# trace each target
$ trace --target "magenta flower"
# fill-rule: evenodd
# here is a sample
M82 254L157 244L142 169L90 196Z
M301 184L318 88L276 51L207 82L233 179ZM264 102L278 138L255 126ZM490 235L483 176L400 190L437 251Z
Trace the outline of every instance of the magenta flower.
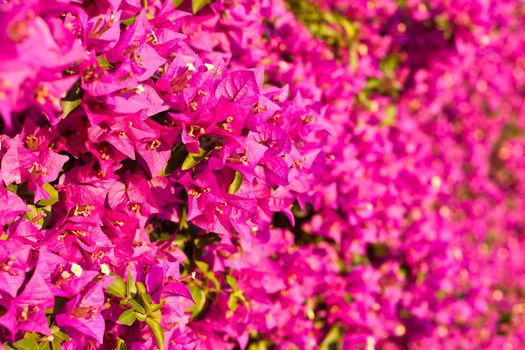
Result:
M36 332L49 335L51 331L48 325L45 315L45 308L53 308L54 302L53 295L49 287L40 272L36 271L28 282L24 285L20 294L10 300L3 300L2 307L6 309L6 313L0 318L0 324L6 328L11 335L12 340L17 332L17 331Z
M46 1L4 1L0 8L0 179L0 225L0 348L13 349L279 349L437 349L448 348L519 349L525 336L524 317L523 198L525 83L523 5L516 1L355 1L335 0L197 1L139 0Z

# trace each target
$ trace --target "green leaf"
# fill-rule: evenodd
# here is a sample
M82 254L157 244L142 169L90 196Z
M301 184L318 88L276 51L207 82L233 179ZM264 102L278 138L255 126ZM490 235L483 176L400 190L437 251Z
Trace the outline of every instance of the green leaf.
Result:
M204 159L206 153L206 149L200 148L200 153L198 154L193 153L189 153L185 159L182 165L182 170L187 170L192 168L198 164L198 163Z
M144 308L135 300L133 299L131 299L126 302L134 309L132 310L134 310L138 313L142 314L146 314L146 312Z
M50 198L46 200L40 200L37 204L40 206L51 206L58 202L59 200L59 195L57 191L51 184L47 183L43 184L43 188L50 196Z
M63 114L62 118L66 118L69 114L79 106L82 100L83 91L80 86L80 81L79 79L67 93L65 97L61 101L62 108Z
M356 253L352 255L352 266L363 265L367 265L369 262L367 256ZM344 263L343 264L344 266Z
M164 333L161 326L159 322L150 318L147 318L145 322L148 326L153 334L159 349L162 350L164 349Z
M340 17L335 20L335 23L340 23L343 28L349 38L351 39L355 38L358 33L357 25L350 22L345 18Z
M307 205L304 209L304 212L303 210L300 206L299 203L295 202L293 205L292 210L293 215L297 218L305 218L310 214L312 210L311 206Z
M116 350L127 350L127 347L123 339L119 338L117 338L117 343L115 349Z
M269 340L261 339L262 340L254 341L250 341L247 350L268 350L272 348L272 344Z
M25 338L18 341L13 344L14 348L18 350L39 350L39 346L37 340L36 340L32 338Z
M215 288L215 289L220 290L220 285L213 271L211 271L208 264L202 261L197 261L195 262L197 266L203 273L206 278L210 281L211 281Z
M106 293L113 295L120 298L125 298L126 294L126 286L123 281L123 280L120 276L116 276L115 280L112 282L106 290Z
M62 349L62 343L68 340L69 340L69 336L58 328L56 325L52 325L51 328L53 339L50 345L52 350L58 350Z
M231 286L234 291L236 291L238 290L235 278L231 277L233 276L228 275L227 277L226 275L226 282Z
M397 68L399 64L400 59L398 55L394 54L391 54L385 58L380 64L382 70L386 77L393 77Z
M162 314L160 310L156 310L158 311L151 312L148 316L148 318L149 318L156 321L161 322L162 316Z
M195 304L187 310L192 313L192 318L196 318L203 309L206 303L206 292L202 289L195 285L190 285L189 288L190 292L195 303Z
M319 350L341 350L342 348L342 333L341 329L338 325L334 325L328 332L326 336L322 342L319 347Z
M152 312L156 312L156 311L160 310L165 303L165 300L163 299L160 300L162 301L158 304L152 304L151 307Z
M228 189L228 193L233 194L235 194L239 189L242 184L244 177L240 172L236 171L235 174L233 181L230 184Z
M365 88L365 90L374 91L378 90L381 86L382 84L382 80L375 78L369 78L366 83Z
M69 340L70 338L67 334L62 331L58 326L54 325L50 326L54 340L59 340L57 341L63 342Z
M122 24L130 26L133 25L138 15L138 14L135 15L127 19L121 21Z
M203 7L211 3L211 0L192 0L192 10L193 14L195 14L200 11Z
M113 68L113 67L109 61L103 56L98 56L97 59L98 63L100 67L107 70Z
M29 210L26 214L25 216L27 220L32 220L36 218L42 213L43 209L31 204L28 204L27 206ZM44 223L44 217L42 217L32 222L34 223L34 224L42 226Z
M397 109L395 105L389 105L386 110L385 113L385 117L381 120L380 125L383 126L391 126L395 124L396 118L396 113Z
M15 183L12 184L6 187L6 189L16 194L18 189L18 185Z
M137 288L132 276L131 273L128 272L127 278L126 291L126 296L129 300L130 297L135 297L135 296L137 293Z
M179 225L179 231L183 231L183 230L188 228L187 216L188 212L186 205L183 205L182 207L182 211L180 220Z
M249 304L241 290L239 290L235 279L233 276L227 275L226 277L226 281L228 285L232 288L233 292L230 294L228 302L228 306L230 310L235 311L238 307L238 301L240 300L247 309L249 309Z
M147 318L148 317L144 314L136 313L135 315L138 320L144 322Z
M161 172L158 176L166 176L171 174L174 170L180 168L188 154L185 148L184 144L181 143L174 147L173 147L171 152L170 157L166 166Z
M228 302L228 306L229 310L233 311L234 313L237 309L238 307L238 302L237 298L234 294L230 294Z
M40 342L39 345L39 350L52 350L51 343L47 341L43 341L45 342Z
M174 6L176 8L180 6L184 1L185 0L173 0Z
M80 99L75 99L77 100L70 101L62 100L61 103L62 108L63 112L63 118L65 118L80 105L82 100Z
M248 301L244 295L242 291L239 290L234 293L237 298L242 302L246 309L250 310L250 306L248 302Z
M350 48L349 51L349 57L350 57L349 61L349 65L351 69L352 72L355 72L358 62L358 57L357 50Z
M133 309L129 309L125 311L119 316L119 317L118 321L122 324L128 326L130 326L135 322L136 318L135 313Z
M150 314L151 312L151 304L152 304L151 300L151 296L148 294L144 285L142 282L137 282L136 285L137 291L136 298L138 301L144 308L146 314Z

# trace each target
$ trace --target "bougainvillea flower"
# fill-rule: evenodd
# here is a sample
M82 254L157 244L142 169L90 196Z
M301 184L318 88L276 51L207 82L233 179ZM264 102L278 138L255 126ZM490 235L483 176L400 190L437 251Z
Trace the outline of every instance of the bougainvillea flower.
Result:
M520 349L524 338L524 215L525 114L524 5L517 0L451 1L241 0L149 0L4 1L0 7L0 200L0 348L127 349L137 350L274 349Z

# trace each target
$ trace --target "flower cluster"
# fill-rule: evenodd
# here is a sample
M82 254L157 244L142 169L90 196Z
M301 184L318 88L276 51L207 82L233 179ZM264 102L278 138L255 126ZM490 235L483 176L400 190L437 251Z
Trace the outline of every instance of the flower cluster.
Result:
M323 349L518 348L525 338L525 313L522 251L524 244L525 177L520 173L525 157L525 59L525 5L516 0L439 1L223 0L125 0L43 1L5 1L0 7L0 113L3 119L0 140L0 192L4 205L0 207L0 340L6 349Z

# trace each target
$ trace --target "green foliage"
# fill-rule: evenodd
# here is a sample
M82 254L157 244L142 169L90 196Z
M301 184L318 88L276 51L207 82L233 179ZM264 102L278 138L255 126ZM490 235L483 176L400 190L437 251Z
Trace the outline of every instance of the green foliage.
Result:
M51 331L51 336L48 336L37 333L31 332L26 332L23 338L19 340L14 343L4 343L3 345L5 349L12 350L57 350L62 349L62 343L69 340L69 336L62 331L55 324L50 327Z
M206 157L207 152L204 148L200 148L200 153L197 154L193 153L189 153L185 159L182 165L182 170L186 170L190 169L194 167Z
M238 301L242 302L244 306L248 309L249 309L249 304L246 298L243 293L239 288L238 290L237 284L235 278L229 275L226 276L226 281L228 285L232 288L232 292L230 294L228 302L228 306L231 311L235 312L238 307Z
M195 14L197 13L207 5L208 5L213 1L211 0L191 0L191 5L192 13ZM186 0L173 0L174 7L176 8L182 5L185 1Z
M342 348L342 334L343 336L342 329L337 325L333 325L328 332L326 336L322 342L319 347L319 350L341 350Z
M165 336L159 321L149 318L147 318L145 322L147 322L146 323L150 329L156 341L157 345L160 350L164 350L164 346Z
M46 200L40 200L37 204L42 207L51 206L58 202L59 200L59 196L58 192L54 187L54 186L48 183L43 184L43 188L50 196L50 198Z
M259 340L251 341L248 345L247 349L250 350L269 350L275 347L273 343L270 341L265 339L261 339Z
M106 294L107 293L116 297L120 298L124 298L126 295L126 286L123 281L123 280L120 276L116 276L115 280L112 282L106 290Z
M125 311L119 316L119 317L118 321L122 324L127 326L131 326L135 321L137 319L135 311L133 309L129 309Z
M185 148L184 144L180 143L173 147L171 152L170 157L166 166L158 176L165 176L169 175L178 168L182 166L183 163L188 155L188 153Z
M122 24L130 26L133 25L138 15L138 14L135 15L127 19L121 21L122 23Z
M77 81L73 87L68 91L65 97L61 100L61 104L63 112L62 118L65 118L80 105L82 101L83 91L80 86L80 81Z
M210 269L208 264L202 261L196 261L197 266L201 271L207 280L209 280L214 286L216 290L220 290L220 285L216 277L214 272Z
M44 227L46 225L50 218L51 208L50 206L42 207L37 206L30 204L27 205L27 206L29 210L25 215L26 219L33 222L36 226L37 225Z
M106 293L119 299L119 303L124 310L121 314L118 320L121 324L128 326L134 325L135 321L145 322L150 329L156 341L158 349L164 350L164 333L160 324L162 317L161 309L164 304L164 299L158 304L153 303L151 297L147 292L146 288L143 283L134 281L131 273L128 273L126 283L120 276L116 276L115 279L106 290ZM125 344L120 344L117 348L125 349Z
M62 108L63 112L63 118L65 118L81 104L81 99L75 99L77 100L70 101L66 100L62 100L61 103Z
M25 333L24 338L20 340L13 344L13 347L18 350L39 350L38 335L34 333Z
M240 172L236 171L234 177L234 178L230 184L228 189L228 193L233 194L235 194L239 189L242 184L244 177Z
M127 346L126 346L124 341L121 338L117 338L117 342L115 350L127 350Z
M389 105L386 109L385 113L385 117L381 120L380 125L383 126L391 126L395 124L396 119L397 107L394 105Z
M207 5L211 3L211 0L192 0L192 10L193 14L196 14L198 12Z
M313 36L325 42L332 47L337 58L342 51L348 51L350 59L349 65L354 69L357 62L357 52L359 44L357 38L359 31L359 27L357 23L353 23L347 18L336 12L329 11L325 12L321 11L314 3L302 0L286 0L290 8Z
M189 286L189 289L195 304L191 307L190 307L188 311L190 311L192 315L192 318L195 319L201 312L204 308L206 304L206 300L207 296L206 292L203 289L196 285L193 284Z
M113 68L113 67L109 61L103 56L98 56L97 59L98 63L100 67L107 70Z

